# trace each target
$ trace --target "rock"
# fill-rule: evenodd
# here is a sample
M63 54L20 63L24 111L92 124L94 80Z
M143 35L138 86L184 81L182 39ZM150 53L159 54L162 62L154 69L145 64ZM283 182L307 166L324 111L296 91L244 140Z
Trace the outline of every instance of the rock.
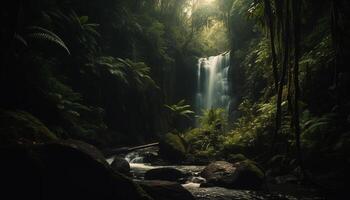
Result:
M159 152L160 156L164 159L175 163L179 163L186 159L186 148L183 139L179 136L175 134L169 133L167 133L161 138L159 146Z
M0 137L0 145L6 145L20 143L32 144L53 141L57 140L57 138L41 121L30 114L26 112L22 111L8 111L0 110L0 130L1 128Z
M225 161L217 161L211 163L201 172L201 176L207 179L208 180L220 179L224 177L223 176L227 175L232 174L236 171L236 169L233 164L229 163Z
M143 181L139 182L139 185L155 200L195 200L195 199L192 194L179 184L174 182L155 180L151 181Z
M206 179L202 177L192 177L189 181L189 182L194 183L205 183L206 181Z
M158 154L155 152L145 152L143 156L144 158L144 162L147 163L151 163L156 162L159 158Z
M125 175L129 176L131 175L130 172L130 165L124 158L117 156L115 156L112 163L111 164L112 169Z
M248 159L242 154L231 154L233 155L229 155L227 159L228 162L233 163L240 162Z
M174 181L178 181L186 176L184 173L179 170L172 168L155 168L157 169L152 169L146 172L145 175L144 179L147 180L159 180Z
M119 199L142 200L150 200L150 198L139 186L129 179L111 169L106 161L102 159L101 153L90 145L75 141L65 141L53 143L36 145L17 145L0 148L0 156L4 162L0 166L0 184L3 185L1 196L10 195L11 199L37 199L50 200L73 199Z
M250 161L247 160L242 162L238 162L234 164L229 163L225 161L217 161L210 164L201 172L201 176L207 179L207 183L201 185L201 187L219 186L222 187L238 189L251 189L255 190L261 188L263 182L264 176L263 172Z

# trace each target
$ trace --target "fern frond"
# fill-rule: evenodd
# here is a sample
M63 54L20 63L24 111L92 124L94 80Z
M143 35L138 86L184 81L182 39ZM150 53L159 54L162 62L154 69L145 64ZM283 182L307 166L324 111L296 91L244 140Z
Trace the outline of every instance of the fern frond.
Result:
M27 35L27 36L35 39L46 40L57 44L63 48L64 48L67 53L70 54L70 52L68 48L65 44L61 38L54 33L44 28L35 26L30 26L32 27L28 27L28 30L33 31Z
M28 44L24 38L20 35L16 33L15 32L14 38L20 42L25 46L28 46Z

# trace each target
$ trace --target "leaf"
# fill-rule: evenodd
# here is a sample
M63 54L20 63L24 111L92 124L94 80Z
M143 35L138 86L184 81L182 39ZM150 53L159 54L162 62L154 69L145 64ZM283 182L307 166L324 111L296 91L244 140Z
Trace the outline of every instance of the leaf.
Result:
M28 31L29 30L32 32L28 34L28 38L29 37L36 39L45 40L50 41L57 44L63 48L64 48L66 52L70 55L70 52L68 48L59 36L58 36L54 33L44 28L36 26L30 26L32 27L28 27Z
M28 46L28 44L24 38L20 35L16 33L15 32L14 38L19 41L25 46Z
M83 24L87 23L89 18L88 16L81 16L80 18L79 16L80 23Z

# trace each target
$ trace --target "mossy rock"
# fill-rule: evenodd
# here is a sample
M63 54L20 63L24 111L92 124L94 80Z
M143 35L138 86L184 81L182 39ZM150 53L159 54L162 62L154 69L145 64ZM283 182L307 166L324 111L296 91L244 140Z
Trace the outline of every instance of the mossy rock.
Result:
M28 113L23 111L8 111L0 110L0 145L6 145L16 143L33 143L31 144L47 142L58 140L57 139L56 135L49 130L40 120Z
M184 140L179 136L175 134L171 133L166 133L161 139L159 146L159 153L162 158L171 162L177 163L182 161L186 159L186 145L184 144Z
M216 161L211 163L201 172L201 176L207 179L207 183L201 184L201 187L209 187L216 186L229 188L236 189L240 189L257 190L261 189L262 184L264 179L264 173L256 166L254 162L249 160L246 160L241 162L237 162L233 164L225 161Z
M111 169L107 162L101 157L101 153L90 145L75 141L59 141L46 144L26 145L13 145L5 147L0 147L0 157L6 161L0 167L0 175L4 193L3 196L11 195L12 199L25 199L23 198L35 199L38 197L45 200L78 199L119 199L142 200L152 200L141 187L128 178Z
M227 161L231 163L234 163L244 161L248 159L242 154L233 154L228 156L227 157Z

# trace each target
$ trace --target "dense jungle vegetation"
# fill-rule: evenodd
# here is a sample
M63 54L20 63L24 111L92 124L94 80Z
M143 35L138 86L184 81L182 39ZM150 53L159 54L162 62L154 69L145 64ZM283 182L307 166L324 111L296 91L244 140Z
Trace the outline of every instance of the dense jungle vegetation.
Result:
M95 1L91 0L14 0L1 7L1 16L0 123L0 146L28 146L59 141L80 140L104 150L118 147L133 146L160 141L160 156L171 163L203 163L219 160L234 162L249 159L262 169L266 177L294 175L298 184L306 183L330 192L345 190L349 180L350 148L350 75L346 60L349 55L350 36L349 23L350 3L345 0L110 0ZM230 103L228 108L213 108L199 112L195 111L198 59L226 53L230 55L228 75Z

